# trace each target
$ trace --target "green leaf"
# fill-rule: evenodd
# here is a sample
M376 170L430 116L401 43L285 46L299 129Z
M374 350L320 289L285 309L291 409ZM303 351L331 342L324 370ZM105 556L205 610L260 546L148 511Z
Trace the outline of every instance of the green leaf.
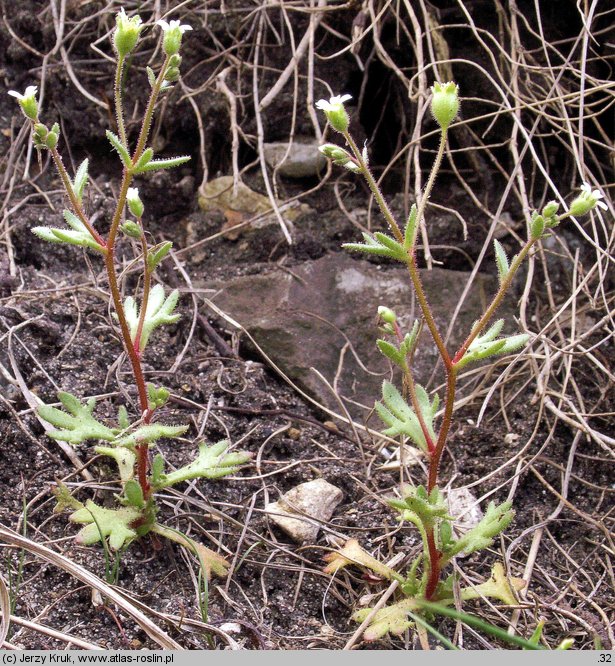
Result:
M130 427L130 423L128 417L128 413L126 407L122 404L118 409L118 422L120 429L125 430Z
M528 334L520 334L496 340L502 329L504 324L504 320L500 319L493 324L483 335L477 337L472 343L462 358L456 363L456 367L460 369L466 366L467 364L493 356L512 353L520 349L526 344L529 339Z
M376 343L378 348L381 353L399 367L403 369L407 369L407 366L405 357L395 345L387 341L380 339L378 339Z
M347 243L341 246L349 250L391 258L405 263L407 259L407 252L402 245L382 232L377 232L373 235L363 232L364 243Z
M420 448L424 451L428 450L427 443L418 418L413 410L406 402L395 386L389 382L385 380L382 391L384 404L376 401L375 408L381 420L389 427L382 432L392 437L402 434L406 435ZM419 385L416 385L416 396L428 432L431 438L435 441L435 434L433 426L433 421L439 405L437 394L431 403L425 389Z
M173 246L173 243L169 241L166 241L153 248L148 252L147 259L147 263L149 271L153 271L167 255Z
M419 486L414 489L409 489L410 492L404 496L402 500L389 500L389 504L400 512L402 520L410 520L416 524L415 516L425 528L433 527L436 523L437 519L449 519L447 505L441 492L435 487L428 496L423 486Z
M461 597L463 601L486 597L496 599L510 606L516 606L518 601L515 595L515 591L519 591L525 587L526 582L522 578L507 577L502 563L498 562L493 565L491 576L488 580L481 584L474 586L461 589ZM537 645L538 641L534 642L531 638L530 641Z
M146 70L149 83L152 88L155 86L156 81L156 77L154 72L151 67L147 66L146 65Z
M161 482L161 478L164 473L164 467L165 465L163 456L160 454L156 454L153 459L151 467L152 483L153 487L160 487Z
M502 285L507 276L509 272L510 268L507 256L505 251L503 247L500 242L496 239L494 240L495 258L498 271L498 276L500 285Z
M478 524L467 532L458 540L450 545L444 552L447 561L456 555L462 552L466 555L483 549L488 547L493 543L494 537L503 531L513 520L515 513L512 509L512 502L508 501L498 505L493 502L489 503L487 510L484 516Z
M88 182L88 167L89 163L87 158L82 161L82 162L78 168L72 185L73 191L77 199L80 203L82 202L83 194L85 188Z
M135 165L135 168L141 168L148 164L154 156L154 152L152 148L146 148L139 159Z
M95 419L92 415L96 400L90 399L86 405L82 405L76 397L67 392L59 392L58 397L66 412L51 406L45 405L38 407L37 412L42 419L59 429L47 433L51 438L73 444L81 443L87 440L101 440L111 441L115 439L115 435L112 430Z
M417 220L417 213L418 213L416 204L413 204L410 211L405 230L405 237L404 246L406 250L411 250L413 245L416 234Z
M139 483L135 479L130 479L124 485L125 502L129 505L138 509L143 509L145 506L145 502L142 489Z
M107 129L106 135L113 147L118 153L124 165L128 170L132 170L133 167L132 160L128 151L119 138L119 137L112 132Z
M129 434L118 437L114 442L115 446L131 448L139 444L146 443L152 443L162 438L167 438L172 439L180 436L188 430L189 426L184 425L176 426L168 426L160 424L150 424L141 426L136 430Z
M180 319L180 314L172 314L179 297L179 290L174 290L165 300L164 289L162 285L156 284L150 292L140 341L140 349L143 350L147 344L150 335L156 328L164 324L171 324L176 322ZM138 329L140 315L135 301L132 297L128 297L125 301L124 306L125 314L130 330L133 343L135 342Z
M404 633L408 629L415 625L409 618L408 613L417 608L416 603L413 599L404 599L404 600L378 610L374 615L364 632L363 637L366 641L371 642L379 639L388 634L398 636ZM367 608L359 610L353 614L352 619L361 624L370 614L374 610L371 608Z
M121 481L125 483L130 480L133 479L136 461L136 454L131 450L122 446L115 446L111 447L103 446L97 446L95 449L96 453L113 458L117 463Z
M83 507L83 503L77 500L71 493L69 489L65 484L58 482L57 486L52 491L56 500L56 505L54 509L54 513L60 513L68 509L72 511L77 510Z
M108 542L111 549L117 551L126 543L132 541L137 535L134 529L129 526L142 516L140 511L132 507L125 507L115 510L103 508L88 500L84 507L74 512L70 517L71 522L86 524L84 528L80 530L77 536L77 541L85 545L90 545L108 538Z
M132 172L136 174L165 169L173 168L185 163L191 159L190 156L179 156L174 158L152 160L139 167L135 166Z
M159 482L155 485L157 489L169 487L180 482L196 478L204 478L213 479L233 474L239 470L241 465L245 464L251 457L250 453L244 452L225 453L228 447L228 441L224 440L210 446L203 442L199 446L199 453L197 459L188 465L168 474L159 474Z
M96 242L82 222L70 212L70 224L73 228L70 230L52 227L34 227L31 231L40 238L49 242L74 245L89 248L102 253L105 252L104 248ZM77 221L79 225L74 225L73 217ZM65 211L65 219L69 220L66 214L69 211Z

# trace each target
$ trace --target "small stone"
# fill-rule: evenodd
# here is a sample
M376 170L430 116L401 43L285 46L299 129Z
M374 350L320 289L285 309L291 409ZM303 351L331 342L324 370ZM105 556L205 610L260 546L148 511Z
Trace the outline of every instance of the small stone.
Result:
M135 638L130 641L131 648L136 650L141 648L143 644L140 640Z
M314 139L295 139L290 145L286 142L279 142L265 143L263 147L264 155L268 164L276 169L281 176L291 178L297 178L314 177L326 169L327 159L318 151L318 145Z
M299 485L289 491L281 497L279 501L271 503L265 507L265 511L274 523L296 542L301 543L311 543L315 541L321 526L309 521L309 517L321 522L329 521L343 497L342 491L322 478Z
M322 423L324 424L323 425L330 430L333 430L339 432L339 429L336 423L332 421L326 421Z
M447 501L450 515L455 518L453 525L454 530L458 534L462 534L466 532L477 525L483 517L483 513L476 497L465 487L452 489L448 492Z
M288 429L287 434L290 439L295 441L299 440L299 439L301 435L301 431L297 428L292 427Z

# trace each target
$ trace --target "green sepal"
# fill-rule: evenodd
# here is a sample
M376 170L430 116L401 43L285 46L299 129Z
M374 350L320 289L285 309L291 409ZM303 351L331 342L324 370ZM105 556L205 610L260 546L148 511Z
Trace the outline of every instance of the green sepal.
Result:
M149 270L152 271L157 267L166 256L169 252L173 246L173 243L169 241L165 241L151 249L148 253L147 258L147 265Z
M134 478L134 472L136 461L136 456L135 452L123 446L95 446L96 453L113 458L116 462L122 483L125 483Z
M128 506L134 507L138 509L143 509L145 506L145 502L142 489L139 483L135 479L130 479L124 485L124 497L122 501L124 503Z
M382 389L383 403L375 402L375 408L380 418L389 427L382 432L392 437L402 434L407 436L425 453L428 449L427 443L418 418L414 411L406 402L398 390L392 383L385 381ZM435 434L433 426L433 421L439 405L439 399L436 394L431 404L428 395L422 386L416 384L416 397L427 429L431 439L435 441Z
M107 129L106 135L113 147L118 153L126 169L131 170L133 166L131 157L127 149L123 144L117 135Z
M129 526L141 517L141 512L133 507L125 507L113 510L100 507L89 499L84 507L74 512L70 517L71 522L86 524L77 535L77 541L85 545L91 545L107 538L111 549L117 551L138 536L136 531Z
M502 285L509 272L510 268L507 256L505 251L503 247L499 241L496 239L494 240L495 258L498 271L498 277L500 285Z
M364 243L345 243L342 247L352 251L364 252L364 253L387 257L405 263L407 260L407 251L402 245L390 237L383 233L377 232L372 235L363 232Z
M66 392L59 392L58 397L66 411L47 405L42 405L37 408L38 416L59 429L47 432L51 438L73 444L78 444L88 440L100 440L113 441L115 437L114 431L96 420L92 415L95 404L94 398L88 400L87 405L82 405L76 397Z
M72 188L76 198L80 203L82 202L83 194L88 182L88 168L89 162L86 157L81 163L77 170L75 177L72 183Z
M189 426L185 425L175 426L168 426L160 424L150 424L141 426L131 433L117 438L114 442L115 446L131 448L139 444L145 443L150 444L162 438L174 439L180 436L188 430Z
M156 489L166 488L187 480L198 478L206 478L211 479L220 478L236 472L251 458L251 454L244 452L225 453L229 444L226 439L210 446L203 442L199 444L199 453L197 458L190 464L168 474L160 474L155 485Z
M418 211L416 204L412 204L406 225L405 230L404 236L405 236L404 242L404 246L407 251L412 249L413 244L415 240L416 235L417 221L418 223L417 216Z
M132 170L132 174L139 174L151 171L173 168L185 163L192 158L189 156L179 156L174 158L151 160L141 166L136 165Z
M455 542L450 544L444 550L444 555L447 560L462 552L466 555L483 549L488 547L493 543L494 537L503 531L513 520L515 513L512 509L512 502L508 501L498 505L490 501L484 516L478 524L467 532Z
M150 292L140 341L140 349L143 350L147 344L150 335L156 328L164 324L171 324L176 322L180 319L180 314L173 314L176 305L179 297L179 291L174 289L165 300L164 289L162 285L156 284ZM139 322L140 315L134 298L129 297L125 300L124 307L126 319L130 328L131 338L134 344L136 338Z

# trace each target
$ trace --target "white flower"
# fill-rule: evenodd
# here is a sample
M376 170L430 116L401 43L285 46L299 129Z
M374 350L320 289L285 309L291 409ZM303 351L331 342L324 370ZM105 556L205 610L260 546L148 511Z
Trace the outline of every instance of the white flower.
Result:
M345 95L331 97L328 101L324 99L319 100L315 105L318 109L322 110L326 113L340 111L338 110L343 109L343 104L348 100L352 99L352 96L348 94L343 94Z
M344 133L348 130L349 124L349 117L344 107L344 103L352 98L351 95L346 94L344 95L331 97L328 101L323 99L316 102L316 107L324 112L332 128L340 133Z
M23 94L13 90L8 90L8 94L20 100L25 100L36 96L37 92L37 86L28 86Z
M139 219L143 216L144 206L139 196L138 188L133 188L128 188L126 198L130 212L134 215Z
M180 20L171 20L169 24L167 21L161 19L155 23L160 26L164 32L171 30L179 29L182 35L185 32L194 29L189 25L185 24L180 26Z
M594 205L601 207L604 211L608 210L608 207L606 203L600 200L604 198L604 196L600 190L596 189L592 190L591 186L588 182L584 182L581 187L581 191L583 192L587 199L591 199Z

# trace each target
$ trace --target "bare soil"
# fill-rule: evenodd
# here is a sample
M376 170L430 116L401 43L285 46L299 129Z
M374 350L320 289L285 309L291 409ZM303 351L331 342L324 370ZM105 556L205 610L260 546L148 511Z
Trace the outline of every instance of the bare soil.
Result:
M167 386L174 396L159 418L167 423L191 423L185 443L162 443L163 456L176 467L190 460L197 441L227 438L254 454L254 462L230 480L191 483L161 497L160 522L180 529L225 555L233 564L228 580L213 579L209 585L207 622L230 633L246 649L342 648L357 627L349 618L363 596L381 591L383 584L350 571L333 580L322 572L322 558L342 535L359 539L363 547L385 561L402 551L410 561L420 544L412 527L400 527L384 500L398 484L398 472L382 471L381 442L356 434L303 400L241 340L209 319L236 356L224 354L195 315L211 315L171 259L157 273L162 284L182 289L181 321L156 335L145 357L147 379ZM36 240L29 228L58 222L65 201L55 174L43 155L42 165L31 159L29 178L4 178L5 221L0 256L0 389L0 524L60 552L102 578L109 574L102 549L76 546L67 516L55 514L52 487L61 479L82 499L113 500L112 467L87 445L76 451L84 467L77 469L46 434L26 401L21 385L46 402L54 402L57 390L99 398L97 412L112 420L123 403L136 414L136 394L108 306L107 287L99 258ZM511 575L522 576L539 525L542 537L518 631L528 637L540 619L546 620L545 635L549 646L573 636L576 650L608 645L614 600L608 517L613 508L612 458L598 444L546 411L528 361L496 390L477 428L481 399L459 408L441 473L443 484L466 486L494 501L513 496L517 519L490 553L465 559L458 566L472 582L488 575L492 562L504 558ZM199 211L196 190L204 175L196 142L197 120L179 91L171 95L155 135L168 154L191 153L190 165L139 182L153 239L174 239L177 258L190 279L222 279L258 272L275 261L290 270L300 262L340 250L341 242L356 240L359 232L338 208L332 179L302 199L313 211L298 222L293 246L286 245L279 230L245 234L233 242L222 235L193 247L195 224L204 238L220 231L225 217ZM0 569L16 604L12 613L108 648L126 649L158 647L133 621L62 570L16 548L3 548ZM220 635L170 617L200 620L196 564L175 546L147 537L122 553L113 583L144 606L168 617L154 620L186 648L224 648ZM45 105L49 120L59 119L71 147L61 146L68 165L90 156L95 180L86 204L104 233L119 183L117 164L101 137L113 117L77 92L57 57L46 74ZM267 522L262 507L302 481L321 477L342 489L345 499L315 544L299 546ZM24 43L12 40L6 24L0 28L1 64L8 87L20 90L40 76L40 56L55 42L47 2L21 2L6 14L11 28ZM479 255L488 221L464 203L461 212L469 222L468 241L449 213L434 211L433 253L448 269L469 270ZM112 64L91 54L94 3L71 5L70 24L88 27L73 43L70 59L78 64L80 79L105 100L112 97ZM196 97L205 122L210 175L231 172L227 106L218 95ZM592 361L575 358L576 381L595 431L613 434L613 391L596 376ZM549 294L562 303L570 294L570 271L552 263L553 291L547 291L540 266L534 276L535 288L528 308L540 329L550 318ZM182 67L188 84L195 87L215 71L212 43L190 37ZM13 100L0 94L0 146L7 155L22 126ZM67 643L14 623L8 642L29 649L63 649ZM208 29L220 39L217 49L228 47L246 14L213 12ZM265 129L268 141L285 138L291 122L293 93L289 91ZM351 57L320 65L321 78L356 84L361 74ZM387 137L398 113L390 94L375 165L388 163ZM431 198L445 206L459 200L461 189L449 171ZM346 209L366 207L367 193L353 179L344 177ZM600 344L605 332L600 328L583 342L606 367L612 365L612 349ZM504 626L512 611L471 604L466 609ZM124 288L127 293L138 284L131 270L132 248L125 239L118 253L126 269ZM592 253L580 234L568 229L561 234L578 253L580 267ZM496 168L474 175L474 186L490 180L494 200L504 188ZM416 638L408 636L358 648L420 648ZM280 181L283 199L319 185L310 181ZM478 649L499 644L465 628L463 647ZM355 122L357 135L370 135L376 121L366 110ZM387 188L399 211L404 209L403 197L392 196L404 174L394 170ZM254 190L264 191L262 179L253 168L243 178ZM267 51L268 65L283 67L284 49ZM255 130L246 99L242 124L248 134ZM129 106L142 104L145 92L128 89ZM435 621L440 630L451 637L458 630L451 621ZM292 14L293 26L302 35L308 18ZM241 164L249 164L257 153L244 143ZM330 23L348 33L344 12ZM389 25L384 34L393 53L396 35ZM421 482L421 468L412 468L413 481ZM330 52L340 46L329 33ZM82 469L91 472L93 481L83 481ZM502 241L514 248L513 234ZM443 12L451 24L459 17ZM503 365L488 380L495 383Z

